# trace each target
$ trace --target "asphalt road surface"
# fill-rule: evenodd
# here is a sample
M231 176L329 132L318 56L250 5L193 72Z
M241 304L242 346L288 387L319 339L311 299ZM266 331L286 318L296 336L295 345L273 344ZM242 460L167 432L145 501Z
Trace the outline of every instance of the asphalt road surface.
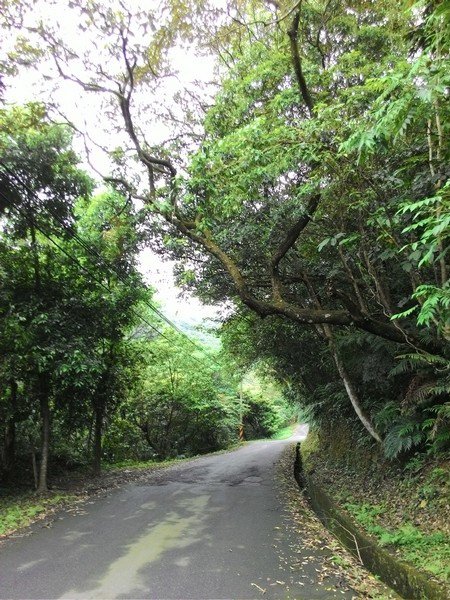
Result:
M105 496L84 505L76 513L62 512L50 528L35 525L31 536L8 540L0 546L0 598L89 598L208 599L287 598L311 600L354 597L336 578L328 578L328 590L319 582L322 562L318 550L302 549L298 533L286 520L286 511L278 492L276 465L288 441L257 441L229 453L198 458L157 472L144 484L127 484ZM296 544L296 565L300 564L298 553L304 552L305 564L292 570L288 562ZM300 439L304 431L300 429L296 437Z

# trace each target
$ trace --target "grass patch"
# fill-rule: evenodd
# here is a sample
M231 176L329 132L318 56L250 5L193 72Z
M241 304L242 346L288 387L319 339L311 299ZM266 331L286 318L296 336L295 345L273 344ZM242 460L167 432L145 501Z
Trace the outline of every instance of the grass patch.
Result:
M271 439L276 440L282 440L287 439L293 435L296 424L292 424L277 431L271 438Z
M371 505L366 503L360 504L344 503L344 507L352 514L356 521L364 527L366 531L380 538L383 535L388 531L377 523L377 517L386 511L386 507L382 505Z
M422 532L411 523L405 523L397 529L390 531L377 523L377 517L387 510L383 505L358 504L346 503L345 508L350 512L357 522L363 526L365 530L377 538L381 546L390 547L398 551L400 557L417 567L445 580L450 582L450 540L448 536L440 532L428 534Z
M6 496L0 499L0 536L7 535L30 524L41 515L45 514L47 510L59 507L73 498L70 494L56 493L52 495L44 497L39 497L31 493L27 493L19 496Z
M430 534L426 534L419 530L412 523L407 523L393 532L385 532L380 537L380 544L386 546L392 546L400 549L403 557L408 561L420 568L427 570L436 576L441 577L445 580L450 581L450 540L444 533L438 532Z

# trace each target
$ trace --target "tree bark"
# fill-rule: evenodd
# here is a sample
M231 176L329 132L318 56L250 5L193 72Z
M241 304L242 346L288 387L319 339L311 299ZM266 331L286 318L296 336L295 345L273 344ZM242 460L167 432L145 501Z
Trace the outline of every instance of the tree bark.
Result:
M357 281L352 269L346 257L342 247L338 246L338 252L345 271L352 285L355 295L357 299L362 312L365 313L369 313L368 308L364 299Z
M38 471L36 457L36 453L34 449L31 452L32 467L33 471L34 485L36 491L38 488Z
M48 463L50 440L50 416L49 393L48 385L44 375L40 374L39 377L39 396L40 404L41 426L41 458L39 472L39 479L37 491L39 493L45 493L48 489L47 479L48 473Z
M310 116L313 116L314 107L314 103L310 93L304 76L298 44L298 35L301 13L301 8L295 14L290 28L288 34L290 41L291 52L293 64L298 86L302 97L308 109Z
M16 430L15 425L16 425L14 417L10 417L7 421L5 428L2 457L3 467L3 480L9 480L14 469L15 459L15 446Z
M35 282L35 288L36 292L39 292L41 288L41 283L40 266L38 250L36 235L36 229L34 219L34 215L31 209L30 214L30 226L31 242L33 259L33 263Z
M382 443L382 440L373 425L369 416L365 412L361 405L357 392L346 369L345 365L335 345L332 336L329 340L330 349L336 366L345 388L349 399L357 416L367 431L378 443Z

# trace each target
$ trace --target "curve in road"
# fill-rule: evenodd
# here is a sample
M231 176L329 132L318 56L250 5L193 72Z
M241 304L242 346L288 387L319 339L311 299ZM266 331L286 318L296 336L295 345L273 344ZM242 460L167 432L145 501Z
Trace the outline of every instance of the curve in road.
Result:
M336 577L329 576L326 590L320 580L324 558L319 551L301 546L296 525L290 522L280 496L276 477L277 463L286 446L296 440L254 442L232 452L198 458L151 474L145 484L128 484L105 497L85 504L76 514L62 513L50 529L35 526L31 536L7 541L0 549L0 598L69 598L74 599L129 598L185 599L266 598L320 599L351 598L356 595ZM305 428L297 431L297 439L304 437ZM290 563L294 552L295 558L295 569Z

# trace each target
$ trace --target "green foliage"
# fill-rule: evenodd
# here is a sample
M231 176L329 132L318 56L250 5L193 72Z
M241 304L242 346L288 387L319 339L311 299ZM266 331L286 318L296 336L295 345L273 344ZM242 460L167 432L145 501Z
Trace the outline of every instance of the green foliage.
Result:
M399 363L391 370L391 375L402 375L406 373L415 373L404 398L403 406L393 402L386 403L376 416L376 420L381 430L385 433L384 446L385 452L388 457L395 457L401 454L410 452L413 448L421 446L432 454L447 450L450 446L450 439L449 430L450 418L447 398L450 391L449 370L448 362L445 358L425 353L417 354L412 353L400 356Z
M111 150L114 174L129 178L130 185L115 185L140 199L141 210L113 189L92 198L92 181L78 168L68 129L51 123L42 104L0 111L0 152L7 169L0 172L2 278L9 283L0 290L1 335L0 404L3 433L16 426L20 447L25 453L36 446L42 381L46 382L55 438L53 449L65 464L82 462L92 451L93 416L103 424L104 459L117 460L190 454L223 447L235 439L244 407L248 435L269 435L292 417L286 398L318 429L328 430L345 420L357 442L369 444L335 364L338 352L363 412L379 426L388 457L405 456L413 450L441 452L448 448L448 380L449 295L448 272L449 216L448 151L449 21L447 3L416 3L406 12L388 2L331 2L300 3L298 46L303 76L312 101L308 102L292 60L286 20L274 24L267 10L258 10L260 21L243 30L225 20L201 42L221 50L220 86L204 118L204 130L196 149L185 142L149 147L141 134L156 111L140 103L149 91L159 94L159 77L169 73L167 51L178 35L191 36L195 19L188 18L190 4L170 3L170 10L152 13L137 10L128 21L124 13L107 10L101 24L95 17L96 5L70 4L87 40L104 39L115 69L110 74L97 64L98 48L82 55L90 90L108 88L114 80L128 94L134 109L124 127L132 139ZM213 357L222 364L217 368L167 331L161 337L136 322L150 295L137 272L137 252L144 242L175 260L180 283L208 301L223 301L236 308L221 329L225 353ZM242 407L236 391L244 373L260 368L277 382L276 399L245 388ZM169 182L165 175L170 147L190 157L185 169ZM64 68L79 60L62 39L57 46L46 40ZM128 41L125 72L119 72L124 31ZM191 107L186 114L191 137L199 124ZM108 115L115 128L127 111L122 109ZM94 248L96 257L73 239L72 231ZM9 170L26 183L19 190L11 183ZM243 18L255 8L246 2L241 5ZM148 169L149 155L158 157L154 172ZM195 2L196 18L209 20ZM50 234L60 246L58 251L47 238Z
M390 531L380 524L379 519L386 511L388 507L379 505L346 503L345 507L366 530L377 537L381 545L402 549L402 556L416 566L444 579L450 578L449 560L450 556L450 540L443 532L427 534L421 531L411 523L406 523L394 531Z
M376 519L386 511L386 506L382 505L372 505L367 503L359 504L346 503L344 506L366 530L375 535L381 536L386 533L385 529L378 524Z
M130 202L111 189L91 198L85 174L76 169L77 158L71 150L68 130L48 124L42 107L33 105L1 114L5 127L1 137L3 158L7 167L1 173L5 202L3 223L0 232L2 286L0 290L1 329L0 408L2 437L13 440L3 451L0 471L13 480L18 463L33 452L38 463L45 449L39 446L39 419L43 425L41 380L46 380L45 401L51 414L51 449L49 462L51 473L84 466L90 462L95 447L96 469L101 458L111 461L163 459L169 456L191 455L227 447L238 438L239 410L235 376L207 340L203 349L209 358L178 333L168 330L158 334L146 303L151 300L152 290L145 287L137 270L137 254L140 242L139 216ZM268 432L278 427L277 410L271 405L266 411ZM31 480L29 460L24 471ZM256 415L259 399L252 407Z
M2 392L0 396L1 433L6 439L0 471L13 480L18 459L33 452L38 460L47 449L39 446L39 417L44 427L42 408L43 400L51 414L52 428L50 466L53 472L86 464L93 450L93 416L104 425L125 400L138 368L142 363L142 353L130 334L134 330L140 302L151 298L151 290L146 289L136 268L138 244L137 216L132 205L118 193L109 191L93 198L89 196L90 180L76 168L77 158L70 147L71 139L66 129L49 124L41 107L33 106L0 113L6 129L2 132L2 192L5 203L3 224L0 232L3 284L0 291L1 333L0 351L2 358L0 373ZM45 380L45 394L41 385Z
M131 456L136 460L148 459L161 460L171 457L194 455L228 447L238 439L240 401L236 393L236 383L233 376L229 376L226 361L214 349L208 349L210 358L194 350L191 344L178 334L165 329L163 337L140 341L144 367L136 374L127 399L109 426L105 440L105 459L115 462Z
M385 455L389 458L395 458L401 454L409 451L422 443L425 439L425 435L419 422L413 420L412 418L405 417L396 421L395 425L391 426L384 438L383 444Z
M275 405L268 399L261 397L253 397L248 395L244 397L245 410L243 419L244 425L244 430L246 439L262 438L271 437L277 432L284 423L280 414Z
M73 499L74 497L67 494L56 493L49 497L43 498L37 501L35 496L25 494L20 497L7 497L0 498L0 536L6 535L20 528L25 527L47 510L52 508L61 506L63 503Z
M450 317L450 285L447 281L445 285L441 288L431 285L422 285L417 287L413 295L414 299L421 299L421 305L417 319L418 325L425 325L429 327L436 323L441 323L440 331L444 331L447 336L447 330Z
M436 326L439 332L447 338L449 319L448 277L446 267L450 218L448 197L449 185L444 165L448 154L448 147L444 143L443 137L448 121L448 105L446 97L449 80L449 58L445 35L449 28L447 11L444 4L429 6L419 2L412 7L412 18L423 19L415 33L420 50L412 61L404 61L393 66L387 76L367 83L379 94L372 106L368 123L352 134L340 147L343 152L355 152L367 163L376 152L386 152L386 143L393 143L398 149L419 141L420 129L427 132L427 137L421 141L427 144L429 164L428 186L424 185L426 177L425 172L421 173L422 185L419 193L418 179L412 179L409 189L404 190L406 197L398 204L397 215L403 217L404 226L401 232L406 242L399 251L408 254L409 269L418 271L430 265L440 269L439 283L416 284L412 298L420 303L391 317L404 319L418 310L417 325Z
M279 31L266 30L263 38L255 26L253 44L241 43L205 121L205 139L190 165L190 177L186 184L186 211L201 224L199 228L234 261L247 285L241 298L249 306L246 295L287 309L279 312L295 321L295 312L307 312L320 304L331 317L335 309L351 312L353 325L359 319L391 323L400 338L418 349L416 365L410 373L394 369L396 348L368 334L344 328L332 331L364 411L372 419L395 397L398 407L394 421L381 424L385 451L390 458L408 453L414 448L429 449L435 438L431 405L442 405L443 395L429 389L439 361L428 364L426 382L411 399L410 384L424 367L419 361L425 347L447 365L449 354L441 340L448 338L448 288L445 265L449 226L446 159L448 153L442 133L448 126L447 80L448 55L433 43L432 10L415 7L417 17L429 36L417 53L412 52L411 12L394 10L384 2L365 7L318 3L302 7L300 51L304 78L315 104L312 112L304 110L305 94L299 94L286 37ZM311 423L328 428L341 419L351 422L356 438L364 439L334 365L323 332L270 317L261 325L240 307L223 329L224 344L243 362L255 360L270 366ZM236 298L236 287L229 285L214 252L195 273L189 272L189 284L209 300ZM271 261L285 236L304 215L306 203L317 192L321 199L312 221L276 268L281 287L276 292ZM188 253L173 253L177 259Z
M394 532L384 532L380 537L380 541L382 545L398 547L402 548L405 558L422 569L430 572L434 575L449 579L450 575L449 561L450 557L450 541L444 533L425 534L419 530L412 524L406 524Z

